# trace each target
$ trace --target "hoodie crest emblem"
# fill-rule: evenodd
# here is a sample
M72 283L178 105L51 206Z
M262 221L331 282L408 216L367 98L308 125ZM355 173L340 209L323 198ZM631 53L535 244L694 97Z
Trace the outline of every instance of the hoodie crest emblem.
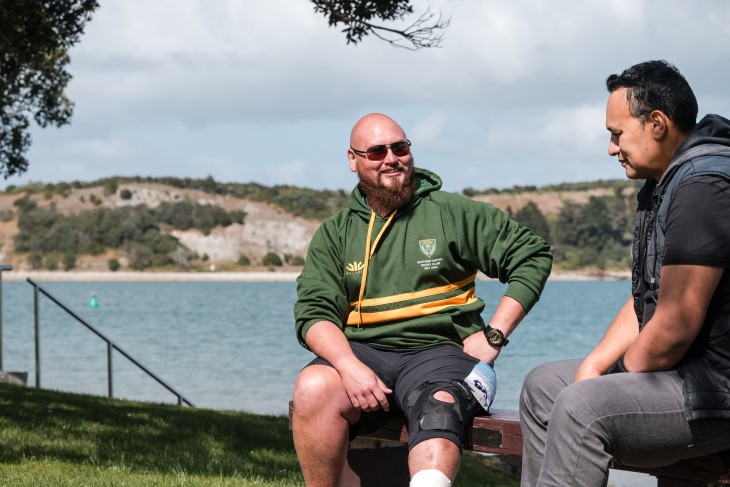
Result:
M425 239L423 240L419 240L419 247L421 251L427 258L431 258L435 252L437 248L437 244L436 239Z

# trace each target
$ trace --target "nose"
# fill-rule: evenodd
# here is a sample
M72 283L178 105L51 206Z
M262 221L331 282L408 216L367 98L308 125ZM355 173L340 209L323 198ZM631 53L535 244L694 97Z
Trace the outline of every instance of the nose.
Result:
M617 156L620 152L620 148L618 144L612 137L609 142L608 148L608 152L609 156Z
M383 161L385 163L394 163L398 162L398 158L397 157L393 152L391 146L387 146L387 152L386 156Z

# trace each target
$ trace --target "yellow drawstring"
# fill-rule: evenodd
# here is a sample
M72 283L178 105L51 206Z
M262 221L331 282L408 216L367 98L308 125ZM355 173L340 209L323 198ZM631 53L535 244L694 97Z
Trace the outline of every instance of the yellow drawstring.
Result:
M371 215L368 227L364 266L358 300L358 329L362 324L362 303L366 284L369 261L376 249L379 241L396 214L397 210L394 210L376 237L375 241L371 244L372 231L374 226L376 215L374 211L371 211Z

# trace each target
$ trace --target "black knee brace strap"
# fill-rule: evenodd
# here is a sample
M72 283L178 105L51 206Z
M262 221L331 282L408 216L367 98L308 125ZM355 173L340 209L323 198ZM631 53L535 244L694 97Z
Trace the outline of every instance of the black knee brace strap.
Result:
M427 381L409 394L406 413L409 420L409 449L425 440L433 438L445 438L451 440L461 449L465 418L470 419L470 412L476 411L472 404L476 402L473 395L466 384L461 380L440 379L442 380ZM438 400L433 395L439 391L448 392L456 402L450 403Z

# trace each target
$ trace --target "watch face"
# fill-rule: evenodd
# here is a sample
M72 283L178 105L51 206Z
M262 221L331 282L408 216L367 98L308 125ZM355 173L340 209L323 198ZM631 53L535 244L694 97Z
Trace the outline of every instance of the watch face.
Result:
M488 334L488 339L491 344L498 345L502 342L502 338L498 332L494 330L491 330Z

